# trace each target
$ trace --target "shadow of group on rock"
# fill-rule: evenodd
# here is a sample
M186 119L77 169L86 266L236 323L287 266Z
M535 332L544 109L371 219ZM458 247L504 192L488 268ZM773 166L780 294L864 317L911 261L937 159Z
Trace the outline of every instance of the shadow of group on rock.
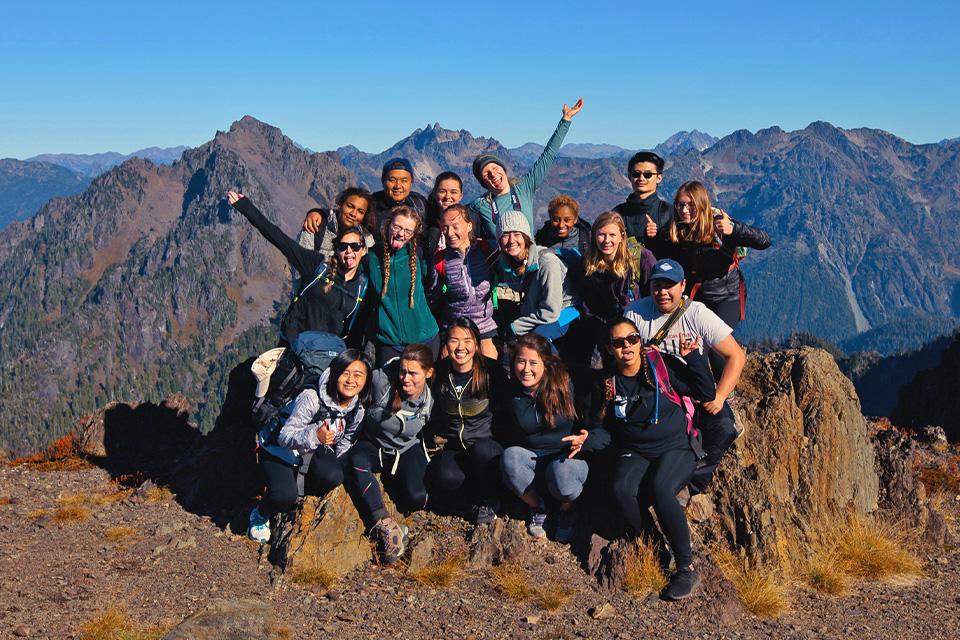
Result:
M831 356L823 351L806 347L749 357L733 409L744 432L717 471L709 495L698 501L697 513L687 512L700 550L719 544L748 558L775 560L791 547L802 548L845 514L865 515L883 508L898 512L914 525L924 527L932 512L910 471L913 446L906 435L875 432L862 415L853 384L840 372ZM221 412L211 433L202 436L188 422L188 405L183 397L171 397L160 405L112 404L86 420L76 434L85 455L119 479L134 483L149 479L170 488L183 508L242 534L250 505L263 488L256 466L254 429L249 419L254 386L249 360L233 368ZM598 465L580 502L580 528L572 547L586 570L606 587L622 586L627 542L622 540L623 526L603 486L603 467ZM328 500L311 502L310 522L298 522L301 513L285 517L287 542L294 528L301 530L300 545L325 514L341 509ZM282 570L295 550L287 543L284 553L270 557ZM350 529L356 537L362 537L362 524L354 512ZM506 514L523 517L523 508L505 501ZM340 488L336 501L349 504Z

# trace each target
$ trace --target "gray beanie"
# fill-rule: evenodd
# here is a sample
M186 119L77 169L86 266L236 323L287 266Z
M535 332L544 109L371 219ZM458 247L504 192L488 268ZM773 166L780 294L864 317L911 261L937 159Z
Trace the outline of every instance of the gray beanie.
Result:
M532 242L533 236L529 221L524 211L511 209L503 213L499 218L497 226L497 238L501 237L504 233L513 232L520 232L526 235Z

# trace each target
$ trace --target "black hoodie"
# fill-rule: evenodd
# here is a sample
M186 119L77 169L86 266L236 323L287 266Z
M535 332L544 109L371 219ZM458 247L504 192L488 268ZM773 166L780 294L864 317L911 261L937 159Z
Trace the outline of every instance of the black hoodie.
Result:
M664 243L668 240L666 235L673 215L673 205L661 198L657 192L645 198L641 198L634 192L629 195L626 201L614 207L614 211L621 214L624 219L627 235L634 237L651 251L657 259L663 258L663 251ZM657 224L657 236L649 239L646 235L647 214Z

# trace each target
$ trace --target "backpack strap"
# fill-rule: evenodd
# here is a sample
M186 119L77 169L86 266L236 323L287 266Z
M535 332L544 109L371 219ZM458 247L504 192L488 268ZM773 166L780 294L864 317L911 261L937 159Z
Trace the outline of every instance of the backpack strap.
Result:
M672 313L667 320L654 335L649 343L658 347L666 338L670 330L685 312L690 304L688 298L683 297L678 306Z
M317 268L311 281L301 288L300 292L295 295L292 301L293 304L297 303L301 297L305 294L305 292L318 282L323 279L327 271L327 266L326 261L320 263Z
M656 351L649 351L647 355L654 377L656 386L671 402L677 405L683 410L686 420L686 429L691 448L695 453L697 460L702 460L705 456L699 431L694 426L695 405L690 397L680 395L670 384L668 370L661 354ZM657 415L653 424L656 424Z
M347 334L351 331L354 325L368 285L369 280L363 272L358 270L357 275L359 279L358 290L354 309L351 311L347 328Z

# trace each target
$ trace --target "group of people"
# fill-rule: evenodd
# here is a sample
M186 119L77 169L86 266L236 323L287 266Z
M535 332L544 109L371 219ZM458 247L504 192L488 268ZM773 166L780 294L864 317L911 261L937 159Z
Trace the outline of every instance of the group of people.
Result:
M439 174L428 197L412 191L415 174L409 160L395 157L382 166L382 190L372 194L356 186L343 191L332 210L311 209L296 240L286 235L239 192L227 192L228 202L281 251L299 276L298 291L280 323L280 346L291 347L302 332L319 331L342 337L348 348L336 355L315 386L304 389L285 411L281 428L258 452L267 491L250 515L249 536L268 543L271 517L293 507L304 492L320 495L345 483L386 564L404 554L408 533L387 512L382 493L385 484L400 510L451 509L467 500L478 526L490 524L511 495L528 507L527 530L532 537L570 541L576 532L577 501L589 480L606 485L596 494L610 497L630 536L649 534L651 505L676 564L663 597L674 600L689 596L700 580L692 565L690 534L678 491L704 492L719 461L739 433L727 401L739 379L746 355L732 335L745 310L745 285L739 264L746 248L765 249L770 237L712 205L709 192L699 181L684 182L670 203L657 194L664 172L664 158L646 150L633 155L626 167L633 190L625 202L587 223L575 198L562 194L549 202L547 222L534 233L534 196L554 161L573 118L583 107L583 99L568 107L534 167L518 179L510 178L506 162L490 154L476 157L471 172L487 193L463 205L463 179L452 171Z

